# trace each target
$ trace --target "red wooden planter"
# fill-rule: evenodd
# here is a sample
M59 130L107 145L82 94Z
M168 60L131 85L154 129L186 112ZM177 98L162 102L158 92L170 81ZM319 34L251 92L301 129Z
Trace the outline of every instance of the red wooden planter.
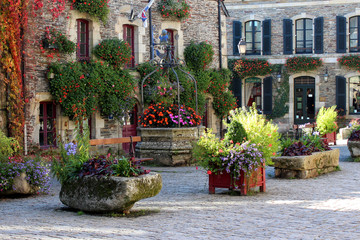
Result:
M235 189L235 185L239 187L240 189L241 195L247 195L247 189L248 189L255 187L260 187L260 192L265 192L266 190L266 184L265 182L266 178L265 169L265 165L264 163L263 167L258 168L257 172L252 174L252 175L249 179L249 183L247 183L245 176L243 172L241 172L240 179L235 181L231 175L232 174L228 173L224 170L220 172L214 173L209 174L209 191L210 195L215 193L215 188L222 188ZM247 187L249 184L248 188Z
M332 144L336 145L336 132L331 132L333 133L328 133L322 136L324 138L326 138L328 143L334 143Z

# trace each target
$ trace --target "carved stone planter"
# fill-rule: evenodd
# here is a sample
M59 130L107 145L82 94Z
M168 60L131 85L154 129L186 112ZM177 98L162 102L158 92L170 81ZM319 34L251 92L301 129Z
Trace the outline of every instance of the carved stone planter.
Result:
M139 177L103 177L99 178L95 176L88 176L68 181L62 184L60 195L60 201L64 204L72 208L89 212L122 212L127 213L136 202L142 199L152 197L158 194L162 187L162 179L160 174L151 172L151 173L138 176Z
M338 170L339 160L339 149L334 149L329 151L319 152L315 152L311 155L297 156L286 156L276 157L272 158L275 168L275 177L282 178L299 178L301 179L306 178L310 178L318 176L318 175Z
M356 158L360 157L360 141L349 141L348 139L347 146L350 152L352 158Z
M189 164L192 157L192 143L197 141L201 135L204 130L204 127L195 127L191 128L138 128L139 134L143 140L136 145L136 156L142 158L154 158L153 162L156 164L166 166L177 166Z

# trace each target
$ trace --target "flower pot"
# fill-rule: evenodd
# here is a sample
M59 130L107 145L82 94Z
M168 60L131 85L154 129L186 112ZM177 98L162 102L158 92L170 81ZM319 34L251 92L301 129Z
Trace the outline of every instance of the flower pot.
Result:
M153 162L158 165L169 166L177 166L189 164L192 158L192 143L198 140L204 129L204 127L191 127L187 128L138 128L142 141L137 144L135 149L136 153L136 157L143 158L154 158Z
M289 156L273 157L272 160L274 162L275 172L275 177L282 178L297 178L302 179L316 177L321 174L322 174L338 170L339 160L339 149L334 149L327 151L319 152L315 152L310 155L296 156Z
M336 145L336 132L331 132L333 133L328 133L322 136L324 138L326 138L328 143L334 143L332 144Z
M248 181L247 180L243 171L241 170L240 179L234 179L231 173L227 173L225 170L214 173L209 174L209 194L215 194L215 188L223 188L234 189L239 188L242 195L247 195L247 190L256 187L260 187L260 192L266 192L266 184L265 163L263 167L259 167L256 172L254 171Z
M356 158L360 157L360 141L349 141L348 139L347 146L350 152L352 158Z
M60 194L60 201L64 204L72 208L88 212L121 212L128 213L132 206L138 201L142 199L152 197L158 194L162 187L162 179L160 174L156 173L150 173L134 177L107 177L87 176L80 178L68 180L68 181L62 184Z

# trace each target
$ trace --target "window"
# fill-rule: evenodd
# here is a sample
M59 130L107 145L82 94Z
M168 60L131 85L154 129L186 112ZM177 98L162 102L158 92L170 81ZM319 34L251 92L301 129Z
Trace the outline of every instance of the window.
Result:
M77 45L78 49L77 50L77 54L78 60L82 61L80 60L88 61L90 60L89 51L89 23L87 20L79 19L77 21Z
M175 45L174 30L170 29L166 29L166 30L168 34L168 42L170 43L171 47L171 55L173 59L175 57L174 53L175 55Z
M251 20L244 23L244 29L242 22L238 21L233 21L233 55L239 55L239 52L237 46L240 40L244 37L247 46L246 55L271 55L271 19L267 19L262 22L258 20Z
M359 52L360 50L359 32L360 24L359 25L360 17L358 16L354 16L356 17L351 17L349 21L349 40L350 52Z
M360 114L360 77L358 76L354 76L356 77L350 77L349 80L350 85L349 88L349 114Z
M257 103L256 104L258 111L264 114L271 114L272 110L272 77L267 77L263 79L263 80L259 78L253 77L254 78L249 78L245 79L244 89L244 93L245 105L249 107L253 105L253 103Z
M296 21L296 53L312 53L313 43L313 24L312 19L300 19Z
M130 25L123 25L123 37L124 41L125 41L130 45L132 53L132 57L133 57L131 61L126 67L129 68L134 68L135 66L135 51L134 34L134 26Z
M54 103L50 102L41 102L40 105L40 112L39 119L40 123L39 136L39 142L41 147L43 148L47 148L51 146L56 146L56 131L55 126L56 112L56 108Z
M257 55L261 54L261 23L260 21L256 21L252 20L254 21L249 21L245 23L245 30L246 50L246 54L249 55Z

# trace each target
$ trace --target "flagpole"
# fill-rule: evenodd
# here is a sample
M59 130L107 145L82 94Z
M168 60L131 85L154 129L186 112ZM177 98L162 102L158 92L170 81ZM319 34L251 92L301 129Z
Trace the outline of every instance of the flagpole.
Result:
M150 39L150 60L154 59L154 43L153 34L152 17L152 9L150 6L149 11L149 21L150 29L149 27ZM149 0L150 3L151 0Z

